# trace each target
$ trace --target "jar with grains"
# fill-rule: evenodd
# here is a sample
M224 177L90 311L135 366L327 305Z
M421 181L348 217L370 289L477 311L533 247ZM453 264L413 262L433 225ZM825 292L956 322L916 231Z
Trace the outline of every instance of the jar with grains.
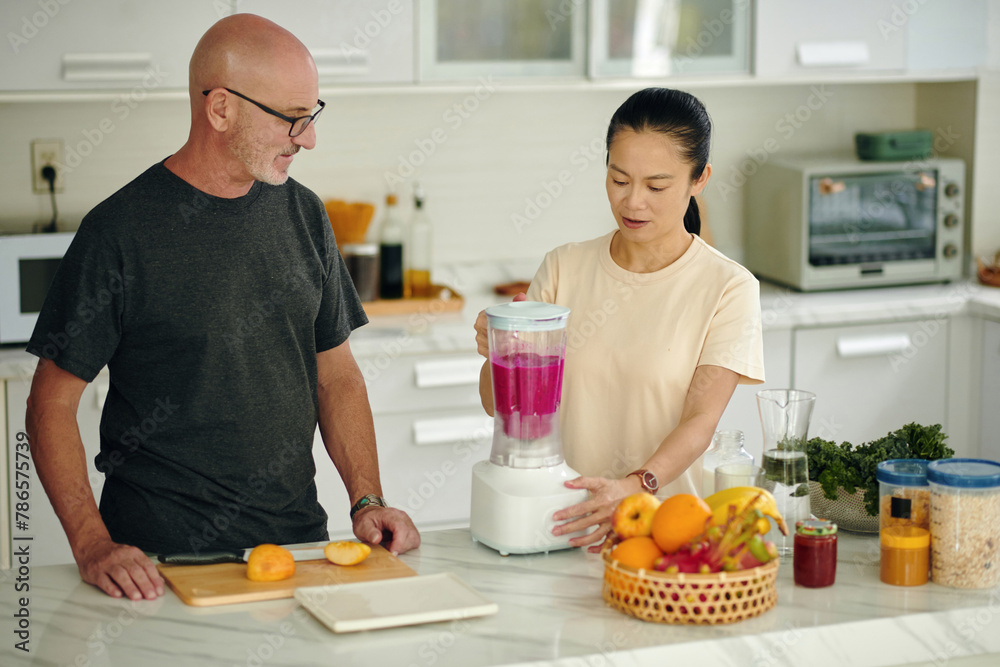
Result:
M944 459L928 463L927 473L931 494L930 520L931 530L931 580L937 584L959 588L986 588L1000 585L1000 462L980 459Z
M887 528L909 526L930 530L930 490L927 479L927 471L928 461L920 459L892 459L878 463L876 470L876 477L879 483L880 500L879 521L880 532Z

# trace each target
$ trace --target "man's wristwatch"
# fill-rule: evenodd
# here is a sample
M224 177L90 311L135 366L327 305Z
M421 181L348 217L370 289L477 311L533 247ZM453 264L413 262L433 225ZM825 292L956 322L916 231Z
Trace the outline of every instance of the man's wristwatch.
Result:
M387 508L388 506L385 500L376 494L367 494L358 500L350 509L350 517L352 521L354 517L361 509L372 506Z
M626 478L633 475L638 476L641 485L644 490L649 493L655 494L659 488L659 483L655 474L646 469L640 469L626 475Z

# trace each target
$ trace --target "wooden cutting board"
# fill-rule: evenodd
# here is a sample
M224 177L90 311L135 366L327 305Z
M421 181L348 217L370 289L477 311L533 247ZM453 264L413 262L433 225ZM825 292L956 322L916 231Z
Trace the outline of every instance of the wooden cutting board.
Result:
M293 597L295 588L339 584L416 576L416 572L379 545L372 545L372 552L362 563L352 566L339 566L324 560L301 561L296 563L296 572L291 578L274 582L254 582L246 578L246 564L230 563L207 565L156 565L170 587L184 603L193 606L210 606L278 599Z

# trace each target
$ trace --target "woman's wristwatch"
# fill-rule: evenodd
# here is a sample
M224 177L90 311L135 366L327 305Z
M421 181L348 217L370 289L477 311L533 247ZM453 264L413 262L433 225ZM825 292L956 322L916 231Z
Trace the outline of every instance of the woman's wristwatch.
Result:
M389 506L384 499L375 494L367 494L358 500L350 509L350 519L353 520L354 516L361 510L370 506L387 508Z
M641 485L644 490L649 493L654 494L659 490L659 484L658 479L654 473L646 469L640 469L627 474L626 478L633 475L638 476Z

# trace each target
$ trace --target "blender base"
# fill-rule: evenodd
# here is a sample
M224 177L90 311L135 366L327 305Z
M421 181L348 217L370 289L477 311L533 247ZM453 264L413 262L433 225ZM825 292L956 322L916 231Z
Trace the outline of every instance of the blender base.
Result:
M537 468L515 468L496 465L489 461L480 461L473 466L472 476L470 528L473 540L492 548L502 555L536 553L569 548L569 539L585 535L586 531L556 536L551 532L556 523L551 517L554 512L589 499L589 491L565 488L564 482L580 476L564 462L556 466Z

